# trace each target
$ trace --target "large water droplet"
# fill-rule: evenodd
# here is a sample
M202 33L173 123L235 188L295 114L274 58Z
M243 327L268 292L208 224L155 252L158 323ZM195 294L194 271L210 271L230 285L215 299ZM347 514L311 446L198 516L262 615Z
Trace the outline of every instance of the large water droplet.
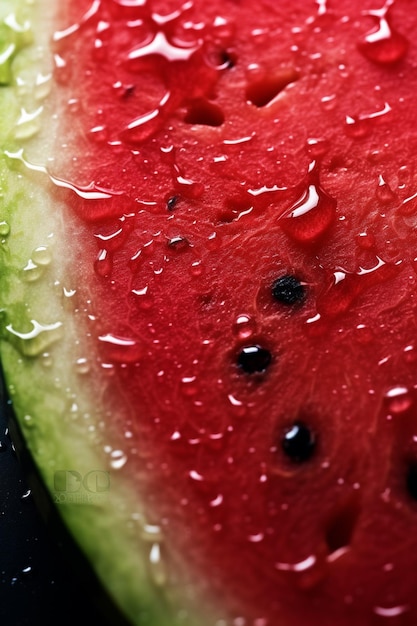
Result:
M284 214L280 221L281 226L285 233L298 243L305 244L314 243L326 233L334 221L337 203L335 199L325 192L319 183L316 163L312 162L309 169L309 174L299 197Z
M392 5L394 0L388 0L381 9L369 11L365 14L374 17L377 21L377 26L365 35L362 41L359 42L358 48L367 59L375 63L386 65L396 63L403 59L407 53L409 44L406 38L391 27L388 13L389 9Z
M8 338L10 342L14 344L24 356L28 356L32 357L41 355L51 344L60 339L63 333L63 327L62 322L57 322L49 324L41 324L35 320L31 320L32 330L21 332L15 329L11 323L5 327L9 334Z

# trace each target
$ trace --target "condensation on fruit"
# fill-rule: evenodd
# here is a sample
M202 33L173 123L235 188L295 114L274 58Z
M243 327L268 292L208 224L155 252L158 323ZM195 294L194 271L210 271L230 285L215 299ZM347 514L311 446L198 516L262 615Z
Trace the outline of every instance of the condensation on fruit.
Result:
M152 580L154 584L160 587L165 586L167 582L168 576L166 564L165 559L163 553L163 546L158 542L152 543L149 553L149 558L148 562L149 572Z
M410 409L413 403L412 395L408 387L402 386L396 386L388 390L385 395L385 398L387 409L390 413L395 415L403 413Z
M257 326L256 324L256 320L248 314L242 313L237 316L234 321L233 326L233 334L240 339L246 339L252 336L256 331Z
M317 168L317 162L313 161L310 165L308 175L306 181L299 197L285 212L280 219L280 224L285 233L294 240L301 244L307 244L314 243L326 233L335 220L337 201L326 192L320 185Z
M358 48L366 58L372 62L383 65L389 65L397 63L405 57L408 51L409 43L407 39L393 28L390 20L389 11L395 0L387 0L381 9L367 11L365 15L369 16L376 21L376 27L369 31L358 44Z
M29 324L33 327L28 331L19 331L10 323L5 327L9 334L7 338L20 352L23 356L32 357L39 356L47 350L47 348L60 339L63 335L63 325L60 321L49 324L42 324L35 320L31 320Z
M391 106L386 102L383 107L383 108L371 113L365 114L361 114L357 116L346 116L345 121L345 127L347 134L356 139L360 139L369 134L372 130L372 125L382 118L385 118L392 110Z
M112 362L119 364L128 364L137 363L143 354L143 350L138 341L132 338L118 336L108 332L107 334L98 336L105 358Z

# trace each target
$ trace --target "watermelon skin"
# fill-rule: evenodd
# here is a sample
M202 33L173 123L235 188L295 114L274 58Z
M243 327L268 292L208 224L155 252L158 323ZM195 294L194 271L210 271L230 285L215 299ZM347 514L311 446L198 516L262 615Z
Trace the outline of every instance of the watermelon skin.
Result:
M414 624L415 571L414 502L407 483L415 458L415 167L414 97L416 52L412 42L416 26L411 2L388 3L383 10L372 3L299 3L290 10L279 3L261 3L256 17L249 3L214 4L79 2L62 5L50 32L59 29L49 47L55 56L53 87L44 104L46 123L34 137L10 137L6 122L4 128L7 236L2 357L15 410L29 447L53 495L60 471L110 471L112 491L91 506L68 503L58 508L110 592L136 624L184 623L188 606L190 624L283 624ZM308 461L294 464L281 452L281 433L301 419L317 434L317 449ZM273 280L285 274L296 275L306 287L306 298L295 307L280 306L270 297ZM242 347L260 344L273 355L266 371L248 375L236 365ZM40 272L35 256L33 280L22 280L21 270L42 246L53 251L52 271ZM21 336L39 329L30 319L43 324L34 342Z

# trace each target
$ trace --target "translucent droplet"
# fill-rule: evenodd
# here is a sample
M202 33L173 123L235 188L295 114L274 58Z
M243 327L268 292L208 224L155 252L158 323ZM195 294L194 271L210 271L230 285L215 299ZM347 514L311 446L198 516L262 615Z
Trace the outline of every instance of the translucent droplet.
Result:
M32 137L40 131L41 125L40 117L43 111L43 107L42 106L32 112L29 112L22 108L14 130L14 134L16 139L24 140L28 139Z
M241 339L246 339L252 336L256 330L256 322L250 315L246 314L241 314L236 317L233 326L233 331L236 336Z
M90 365L88 359L84 357L83 357L76 359L75 366L77 373L82 375L87 374L90 370Z
M10 227L7 221L0 221L0 237L5 238L10 234Z
M181 392L186 396L192 396L196 394L198 390L198 386L196 384L196 376L186 376L181 379Z
M382 618L388 623L395 620L400 616L402 616L408 613L410 609L408 605L396 605L398 606L386 607L378 606L374 607L373 611L378 617Z
M393 414L398 414L402 413L406 411L411 407L413 402L412 397L408 388L404 386L397 386L388 390L385 396L386 401L388 410Z
M376 197L379 202L383 205L387 205L398 200L397 195L393 192L391 188L380 174L378 185L376 191Z
M128 458L125 452L117 449L118 450L112 450L110 454L110 465L112 469L118 470L122 468L126 463L128 459Z
M41 324L35 320L31 320L32 329L27 332L21 332L16 330L11 323L5 327L9 334L8 338L24 356L29 356L33 357L38 356L45 352L50 345L61 338L63 333L63 326L62 322L58 322L50 324Z
M134 363L138 361L142 355L142 348L136 340L132 338L116 336L116 335L109 333L108 334L99 336L99 340L104 351L106 358L110 361L123 364Z
M33 250L32 255L32 259L34 263L38 266L46 266L50 264L52 260L52 256L49 248L45 246L40 246Z
M392 111L391 106L387 103L385 103L383 108L373 112L367 113L352 117L347 115L345 120L346 128L346 132L354 138L359 139L363 138L371 131L373 122L388 115Z
M309 170L309 174L301 194L299 197L285 213L280 221L282 228L286 234L299 243L303 244L307 244L315 242L327 231L334 221L337 203L335 199L325 192L319 183L316 167L316 162L311 162Z
M388 0L383 8L378 10L368 11L367 15L374 17L377 21L377 26L365 35L362 41L359 42L358 47L364 56L372 62L384 65L388 65L396 63L402 60L407 53L409 45L407 39L402 35L392 28L389 20L388 11L394 0Z
M201 261L200 260L198 261L194 261L191 266L191 272L192 276L197 277L201 276L201 275L203 272L203 266Z
M106 249L102 249L99 253L96 260L94 264L94 270L97 275L103 278L108 278L112 272L113 264L112 258Z
M147 310L151 308L154 304L154 300L150 292L148 284L144 287L136 289L132 289L132 293L136 298L137 303L140 308Z
M149 555L149 567L151 576L154 583L158 586L164 586L167 581L167 574L160 543L156 542L152 545Z
M44 268L34 263L30 258L26 265L22 270L21 277L26 282L34 282L40 279L44 272Z

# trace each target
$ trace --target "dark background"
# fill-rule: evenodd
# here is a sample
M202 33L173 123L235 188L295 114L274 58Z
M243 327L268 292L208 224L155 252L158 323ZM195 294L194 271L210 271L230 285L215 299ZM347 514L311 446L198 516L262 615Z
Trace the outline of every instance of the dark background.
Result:
M62 626L90 624L97 626L104 624L104 619L92 599L93 594L89 584L80 582L82 572L78 571L77 566L69 559L69 555L61 545L59 528L50 526L38 512L33 495L28 485L26 472L14 449L9 433L10 408L7 404L2 387L0 388L0 626Z

